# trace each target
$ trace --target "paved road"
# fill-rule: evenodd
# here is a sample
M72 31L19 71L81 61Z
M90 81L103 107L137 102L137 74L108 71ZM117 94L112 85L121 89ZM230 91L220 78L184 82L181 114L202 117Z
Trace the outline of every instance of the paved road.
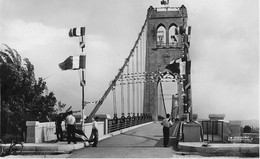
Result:
M177 153L170 147L163 147L162 126L158 123L153 123L124 133L104 140L99 142L97 147L87 147L80 150L75 151L68 157L73 158L145 158L173 158L182 157L180 158L187 157L195 157L197 158L202 156L188 155L183 156L179 152Z

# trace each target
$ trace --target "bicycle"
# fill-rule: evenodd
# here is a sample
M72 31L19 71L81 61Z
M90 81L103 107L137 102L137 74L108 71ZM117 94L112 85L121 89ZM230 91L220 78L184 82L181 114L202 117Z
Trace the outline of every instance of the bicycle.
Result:
M23 143L21 142L15 141L17 140L12 140L12 143L11 141L9 148L8 146L7 151L4 152L5 146L3 146L3 142L0 138L0 156L15 155L16 155L20 154L23 150Z

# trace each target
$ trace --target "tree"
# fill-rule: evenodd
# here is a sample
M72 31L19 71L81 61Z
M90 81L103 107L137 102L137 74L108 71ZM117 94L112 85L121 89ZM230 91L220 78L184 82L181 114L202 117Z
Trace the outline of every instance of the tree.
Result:
M61 111L65 108L66 104L65 104L60 101L57 103L58 110L57 108L57 111Z
M251 127L249 125L245 125L243 129L243 133L251 133Z
M2 134L13 134L22 136L26 131L26 121L32 120L39 121L48 121L48 119L54 120L57 114L58 109L55 106L57 101L55 96L53 92L46 94L43 93L46 88L47 88L46 83L42 78L36 79L35 80L34 67L28 58L21 60L21 57L16 50L12 49L7 45L3 44L4 49L0 49L0 71L1 93L2 114L1 115L2 126L1 130Z

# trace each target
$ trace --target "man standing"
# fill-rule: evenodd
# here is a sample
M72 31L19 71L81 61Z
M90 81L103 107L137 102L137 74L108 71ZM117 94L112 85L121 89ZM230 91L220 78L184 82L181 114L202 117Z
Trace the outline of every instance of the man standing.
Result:
M72 115L73 111L69 111L68 114L67 118L66 116L67 131L67 136L68 144L70 144L70 142L74 142L74 144L76 144L76 140L75 135L76 127L75 129L76 122L74 121L76 121L74 116Z
M93 147L97 147L98 139L98 135L97 122L96 122L98 119L98 117L96 117L94 118L96 119L92 118L92 130L91 137L89 138L91 138L90 142L94 142L92 146Z
M166 118L162 120L161 126L162 124L163 128L163 134L164 138L163 143L164 147L168 147L169 139L169 129L172 125L172 123L169 117L170 117L170 114L166 114Z
M63 141L63 137L62 124L61 126L63 119L64 121L63 114L64 113L59 113L59 115L57 117L55 122L56 126L56 131L57 141Z

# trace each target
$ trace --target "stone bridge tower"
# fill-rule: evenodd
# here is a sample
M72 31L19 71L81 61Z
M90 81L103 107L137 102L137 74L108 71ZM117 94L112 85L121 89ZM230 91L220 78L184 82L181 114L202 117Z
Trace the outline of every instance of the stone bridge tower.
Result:
M178 43L179 40L177 35L179 31L179 26L187 26L187 19L188 17L186 8L183 4L181 7L175 8L163 8L163 10L150 7L147 14L147 29L146 52L146 60L145 69L146 73L158 73L158 71L164 71L166 66L172 61L176 59L181 58L183 54L182 47ZM157 87L157 83L147 82L144 88L144 103L143 112L153 115L153 120L157 121L158 111L158 103L157 98L158 94ZM181 109L179 112L183 112Z

